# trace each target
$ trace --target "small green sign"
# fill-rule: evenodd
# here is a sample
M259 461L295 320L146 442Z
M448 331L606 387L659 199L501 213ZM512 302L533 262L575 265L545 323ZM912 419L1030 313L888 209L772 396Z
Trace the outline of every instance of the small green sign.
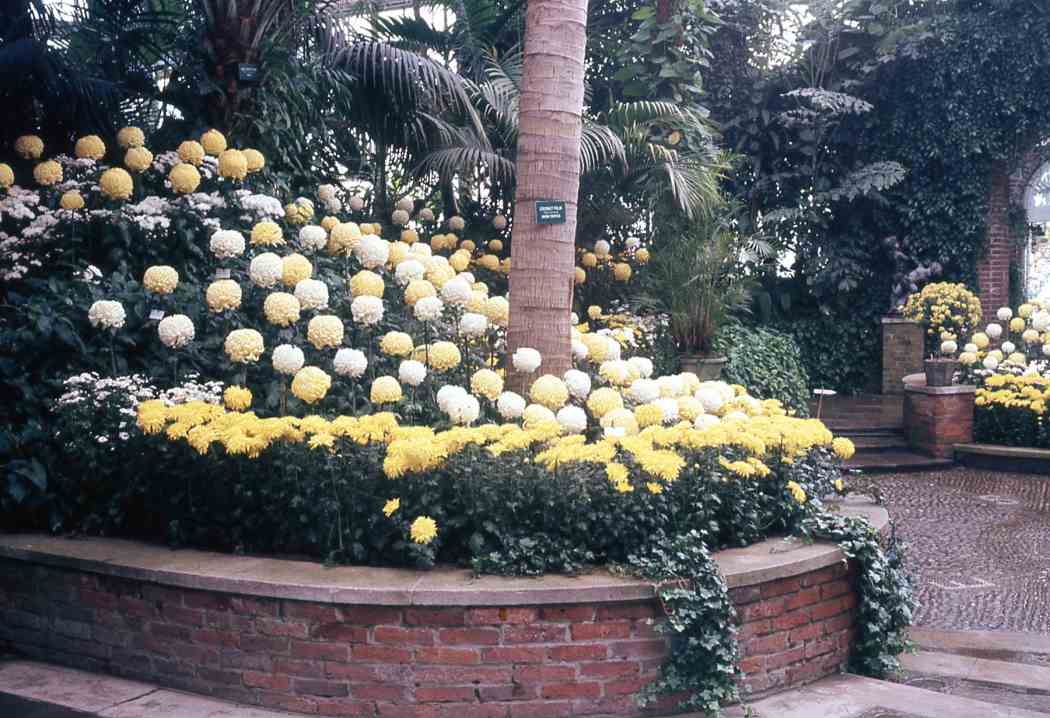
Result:
M536 200L535 204L536 210L536 223L540 225L563 224L566 222L566 210L564 201L544 200Z

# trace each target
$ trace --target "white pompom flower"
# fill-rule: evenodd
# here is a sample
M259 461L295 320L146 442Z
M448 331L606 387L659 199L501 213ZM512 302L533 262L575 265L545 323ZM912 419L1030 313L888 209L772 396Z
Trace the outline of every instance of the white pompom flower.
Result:
M426 366L422 363L415 360L407 359L400 362L398 374L399 381L403 384L413 387L417 387L425 380L427 372Z
M455 306L465 306L472 298L473 290L472 285L460 277L456 277L443 284L440 291L443 300Z
M1003 353L1008 355L1012 353L1017 349L1014 343L1010 341L1006 341L1002 343L1000 348Z
M542 362L542 358L540 352L532 348L523 347L516 350L512 357L512 363L515 370L524 373L533 373L539 368Z
M598 257L605 257L609 255L611 248L610 243L605 240L599 240L595 243L594 252Z
M319 251L325 248L328 241L328 237L327 233L323 227L316 225L306 225L300 229L298 236L299 243L301 248L313 251Z
M584 372L575 369L571 369L565 372L563 378L568 389L573 398L581 401L586 399L590 392L592 387L590 376Z
M183 314L176 314L163 318L158 325L158 334L162 343L170 349L179 349L188 345L195 337L195 328L191 319Z
M627 393L629 398L640 405L655 402L661 395L659 384L653 380L645 378L641 378L632 382Z
M365 207L365 202L363 198L359 196L354 196L350 198L349 203L351 210L357 212L361 211Z
M125 326L126 314L124 307L119 301L111 300L98 300L91 305L88 312L89 321L93 327L100 327L105 329L116 330Z
M395 209L391 216L391 223L397 226L403 226L408 223L410 216L408 212L402 209Z
M383 318L384 312L383 300L377 297L363 295L354 298L351 304L351 311L352 317L355 322L370 326L377 324Z
M995 340L999 338L1002 334L1003 330L1001 325L995 323L991 323L987 325L985 332L991 339Z
M578 434L585 431L587 427L587 414L582 408L572 405L568 405L561 408L556 415L556 419L563 428L570 433Z
M470 312L467 312L461 317L459 325L459 330L461 334L467 337L472 338L483 336L487 331L489 324L488 320L484 315Z
M990 354L984 358L983 363L984 368L993 371L997 369L999 365L999 360L997 356Z
M464 387L457 385L444 385L438 391L436 395L435 400L438 406L443 412L448 413L451 402L468 394Z
M422 279L425 275L426 269L422 262L415 259L406 259L398 263L395 270L395 277L397 282L402 286L406 286L412 281Z
M1002 322L1007 322L1013 317L1013 313L1010 307L1002 307L997 310L996 315L997 319Z
M571 343L571 350L573 358L577 361L583 361L587 359L589 352L588 347L581 341L574 339Z
M720 424L720 419L717 417L710 414L701 414L695 418L693 423L695 428L701 430Z
M246 241L244 237L241 233L234 230L218 230L212 234L209 244L210 250L218 259L228 259L239 256L244 252L246 245Z
M628 364L636 370L641 377L647 379L652 376L654 369L652 361L649 358L640 356L630 357L627 361Z
M427 222L432 222L435 218L434 212L429 208L423 208L418 215L420 221Z
M360 241L353 250L364 268L373 269L383 266L388 261L389 257L390 247L388 242L375 235L368 234L363 236Z
M423 322L435 321L441 317L444 307L442 300L437 297L424 297L417 300L413 308L415 318Z
M274 369L279 373L287 375L294 375L304 366L305 360L304 352L300 348L290 344L283 344L274 348L272 354L272 364Z
M455 232L461 232L465 227L465 221L462 217L457 215L449 218L448 223L449 229Z
M446 411L451 422L458 425L468 425L477 420L480 414L480 405L476 397L466 393L465 395L456 397L449 403Z
M497 402L497 410L502 418L509 421L515 420L521 417L526 407L526 401L522 396L514 392L506 391L499 395Z
M249 267L249 275L253 283L262 288L273 288L283 277L283 263L281 257L271 252L265 252L253 258Z
M294 295L299 301L303 309L323 309L328 306L329 298L329 292L327 284L322 281L314 279L302 279L295 286Z
M673 398L664 397L656 400L653 404L660 408L663 414L663 419L664 423L671 423L677 420L679 415L679 406L677 401Z
M368 365L367 358L363 351L350 348L343 348L338 350L333 360L333 366L336 373L341 376L349 376L353 378L358 378L363 375Z

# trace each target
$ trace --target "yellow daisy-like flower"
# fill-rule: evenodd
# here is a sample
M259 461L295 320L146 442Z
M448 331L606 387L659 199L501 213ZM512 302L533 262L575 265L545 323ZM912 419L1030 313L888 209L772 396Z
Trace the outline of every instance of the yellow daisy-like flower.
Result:
M252 148L247 148L243 150L247 165L247 171L250 173L254 173L262 170L265 166L265 158L263 154L257 150Z
M844 461L851 459L855 452L855 447L852 441L845 437L836 437L832 442L832 447L835 454Z
M173 166L169 173L168 179L176 193L181 194L187 194L195 192L199 186L201 181L201 176L195 165L183 162Z
M491 401L496 401L503 390L504 384L503 379L494 371L490 369L480 369L473 374L470 381L470 387L472 392L485 398Z
M129 126L121 129L117 134L117 142L120 147L125 149L145 146L145 136L143 132L140 128L133 126Z
M319 315L312 318L308 324L307 337L310 343L319 350L337 347L342 344L344 333L344 326L342 321L339 317L332 315Z
M143 286L148 290L154 293L164 295L172 293L178 285L179 281L179 276L177 270L170 266L164 265L156 265L148 268L143 277Z
M385 283L382 277L378 274L369 270L360 270L350 280L351 295L355 298L361 296L370 296L382 298L385 290Z
M277 326L289 326L299 320L301 311L301 305L298 299L293 294L282 292L272 292L265 298L263 308L264 314L268 321Z
M395 403L401 400L403 395L401 385L395 377L391 376L379 376L373 382L370 391L370 401L374 404L378 404Z
M154 158L152 153L144 147L136 146L128 149L125 154L124 159L124 165L130 170L137 173L141 173L151 166Z
M246 410L251 406L252 400L252 393L249 389L239 386L228 386L223 393L223 400L226 407L231 410L240 412Z
M182 162L195 166L199 166L205 157L205 150L201 144L192 140L188 140L181 143L177 149L177 154Z
M623 408L623 399L619 392L609 387L601 387L591 392L587 399L586 405L588 409L594 417L603 417L611 411Z
M308 404L316 403L325 397L331 386L331 379L329 375L317 367L307 366L298 371L292 381L291 387L293 395Z
M400 508L400 498L393 498L385 502L382 510L384 515L389 518L393 514Z
M664 489L663 485L657 482L647 482L646 485L647 490L652 494L657 495L662 493Z
M218 171L220 176L224 178L240 181L244 180L248 172L248 165L246 156L242 151L235 149L227 149L218 156Z
M131 176L124 169L117 167L113 167L103 172L99 180L99 184L102 194L111 199L118 200L126 200L130 198L133 191L133 182Z
M217 313L228 310L234 310L240 307L242 299L242 289L236 281L229 279L224 279L211 282L206 291L206 302L210 310Z
M410 535L413 541L418 544L428 544L437 536L438 530L436 522L431 518L427 516L420 516L415 519L411 525L410 530Z
M203 134L200 139L200 143L206 153L217 157L227 149L227 141L224 135L220 132L214 129L210 129Z
M22 159L31 160L39 159L43 154L44 148L44 144L41 138L35 135L24 135L17 138L14 144L15 151Z
M406 357L413 353L414 343L412 337L406 333L398 331L391 331L384 335L380 342L380 348L382 352L390 356L402 357Z
M654 404L646 404L635 408L634 415L640 427L644 427L663 424L664 415L663 410L658 406Z
M105 156L106 150L105 144L99 136L95 135L90 135L79 138L75 144L74 153L77 158L83 159L100 160Z
M250 236L250 241L252 245L263 246L275 246L282 245L286 242L283 237L283 233L279 225L271 221L266 220L259 222L252 228Z
M617 281L624 282L628 281L632 275L632 270L629 264L621 262L622 263L616 263L613 267L613 271L614 277Z
M640 248L635 253L635 258L638 263L643 265L648 263L650 259L650 251L644 248Z
M236 363L250 363L258 361L264 350L264 343L262 335L254 329L236 329L229 333L224 344L224 349L230 360Z
M788 481L786 487L791 493L795 501L800 504L804 504L807 499L807 495L804 489L795 481Z
M14 184L15 178L13 170L10 165L4 163L0 163L0 189L8 189Z
M52 186L63 181L63 171L61 165L57 162L53 160L48 160L38 164L34 167L33 174L35 181L42 186Z
M454 343L446 341L439 341L429 346L429 359L431 367L438 372L444 372L459 366L462 359L461 354L458 348Z
M300 281L311 278L313 274L313 264L304 256L297 253L293 253L282 258L282 283L287 287L294 287Z
M81 209L86 205L83 196L77 190L71 190L64 193L60 200L60 208L67 210L77 210Z

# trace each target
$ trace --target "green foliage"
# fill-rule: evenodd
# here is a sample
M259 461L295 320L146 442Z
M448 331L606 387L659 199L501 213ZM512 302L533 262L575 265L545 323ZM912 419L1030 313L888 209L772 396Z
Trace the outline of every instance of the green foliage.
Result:
M723 370L723 377L726 381L746 386L752 396L762 399L777 399L801 416L808 416L808 402L810 394L807 374L802 362L802 353L799 346L791 335L773 329L735 324L730 324L721 329L714 342L714 351L727 357L728 361Z
M862 318L817 317L813 318L778 322L773 326L778 330L793 337L801 353L801 360L811 388L828 388L846 394L877 390L881 368L881 329L874 318L866 321Z

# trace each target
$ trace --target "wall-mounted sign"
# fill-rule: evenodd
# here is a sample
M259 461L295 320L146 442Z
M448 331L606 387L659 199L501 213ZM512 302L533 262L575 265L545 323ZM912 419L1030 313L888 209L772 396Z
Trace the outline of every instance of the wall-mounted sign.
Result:
M566 222L566 209L564 201L546 200L538 200L535 202L536 212L536 223L540 225L563 224Z
M253 63L237 63L238 81L248 84L255 83L258 81L258 65Z

